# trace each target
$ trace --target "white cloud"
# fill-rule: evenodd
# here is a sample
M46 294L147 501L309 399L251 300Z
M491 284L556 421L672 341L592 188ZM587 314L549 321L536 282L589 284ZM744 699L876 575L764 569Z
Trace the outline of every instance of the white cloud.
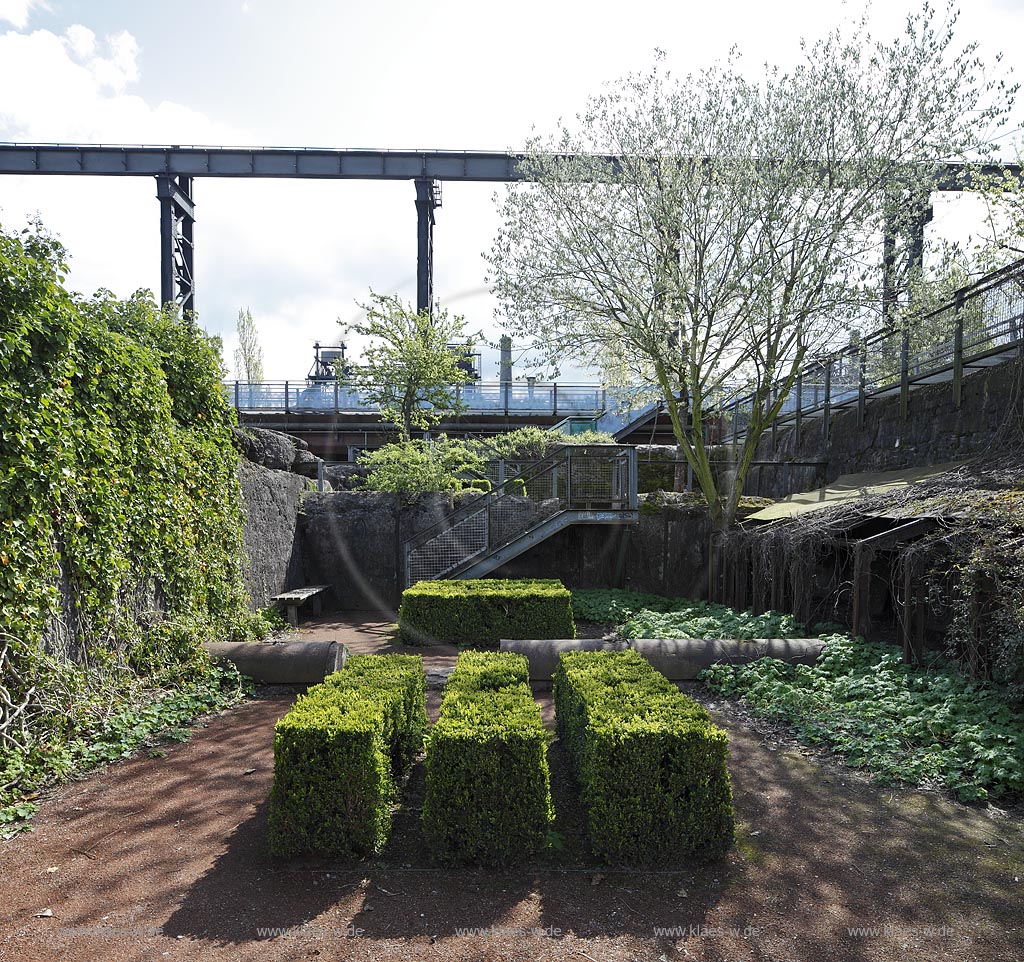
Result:
M99 87L107 87L116 92L122 92L128 84L138 80L139 74L137 63L138 46L133 36L126 30L107 38L106 45L110 54L106 57L97 56L88 58L87 63Z
M69 50L79 58L87 58L93 55L96 47L96 40L95 33L85 26L78 24L72 24L65 32L63 39Z
M27 25L31 12L34 8L43 9L49 9L45 0L0 0L0 22L7 22L20 29Z

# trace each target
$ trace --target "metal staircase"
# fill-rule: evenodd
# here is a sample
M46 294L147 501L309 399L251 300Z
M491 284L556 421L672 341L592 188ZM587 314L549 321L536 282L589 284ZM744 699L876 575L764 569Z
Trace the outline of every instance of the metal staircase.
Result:
M637 462L635 448L617 445L566 446L529 466L488 493L472 500L438 523L416 534L404 544L404 571L406 587L422 579L482 577L553 534L573 524L628 524L639 522L637 495Z

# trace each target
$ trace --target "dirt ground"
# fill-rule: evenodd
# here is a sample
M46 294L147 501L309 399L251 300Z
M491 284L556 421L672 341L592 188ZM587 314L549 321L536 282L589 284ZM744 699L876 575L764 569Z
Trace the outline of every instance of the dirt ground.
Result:
M266 689L255 699L206 721L187 743L162 746L167 756L132 758L53 792L40 806L33 831L0 845L0 960L295 960L299 959L632 960L993 960L1015 962L1024 956L1024 821L1019 814L966 807L933 793L875 787L830 759L797 749L727 704L712 707L729 736L739 842L723 860L706 865L680 864L645 871L598 866L586 852L583 822L560 746L553 743L550 758L561 848L510 870L447 870L431 864L418 834L418 817L423 788L422 763L409 778L389 845L379 857L359 862L319 859L276 862L264 850L267 801L272 775L272 729L295 693ZM436 669L452 662L453 653L437 651L429 659ZM552 716L549 693L537 692L548 724ZM440 694L431 690L428 705L435 716ZM380 636L363 650L380 650L386 639ZM694 685L691 693L707 702L707 691Z

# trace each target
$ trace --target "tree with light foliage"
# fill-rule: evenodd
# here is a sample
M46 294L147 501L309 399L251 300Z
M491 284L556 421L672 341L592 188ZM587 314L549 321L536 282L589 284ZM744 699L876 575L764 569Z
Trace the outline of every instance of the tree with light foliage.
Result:
M458 413L466 407L457 396L456 388L469 382L473 378L461 365L473 350L473 338L466 338L464 317L438 309L433 314L415 311L396 295L382 295L371 292L369 303L359 305L366 315L365 320L348 326L348 332L370 339L361 363L352 366L349 381L372 403L378 406L383 420L395 423L404 442L410 440L414 428L427 431L446 416Z
M234 353L236 378L251 383L260 383L264 380L263 351L258 338L258 333L249 308L239 309L236 328L238 343Z
M650 72L630 76L592 99L574 122L530 144L522 165L529 182L510 186L499 207L503 225L487 259L510 334L527 339L541 361L555 370L567 358L600 367L611 385L650 384L666 405L676 439L705 497L716 530L731 526L756 447L806 362L848 337L850 328L876 325L881 304L883 228L895 229L915 214L913 200L926 196L942 161L982 159L991 152L993 135L1010 108L1016 88L986 77L973 44L959 50L954 41L956 12L948 9L945 19L926 5L891 43L872 40L865 19L804 47L802 61L790 72L768 67L757 82L739 73L736 57L699 74L676 78L657 60ZM754 397L744 435L728 475L716 473L706 429L708 411L750 392Z

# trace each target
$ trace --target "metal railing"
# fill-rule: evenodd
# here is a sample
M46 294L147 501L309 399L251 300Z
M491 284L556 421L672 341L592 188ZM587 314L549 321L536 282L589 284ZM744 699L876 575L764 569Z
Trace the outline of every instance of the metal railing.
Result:
M463 505L450 516L411 537L404 545L406 586L421 580L454 575L475 560L485 558L529 534L556 516L571 512L598 512L609 515L600 520L614 520L614 514L637 510L637 463L635 447L615 445L569 446L560 448L546 458L521 467L522 471L490 492Z
M575 414L597 416L605 411L606 393L602 385L513 382L473 382L451 387L451 395L467 414L533 415L552 416ZM237 410L244 412L344 413L363 414L375 412L378 408L367 396L367 392L336 382L309 382L302 381L224 382L225 394Z
M827 439L833 412L856 405L862 422L867 399L899 394L902 417L907 418L911 390L923 385L950 382L954 406L959 407L962 400L962 381L966 373L1024 355L1024 258L958 291L950 302L934 310L886 326L840 350L814 360L800 371L791 389L786 393L773 429L789 423L799 427L805 418L821 419L823 437ZM753 400L752 393L728 402L718 409L716 442L736 442L745 437Z

